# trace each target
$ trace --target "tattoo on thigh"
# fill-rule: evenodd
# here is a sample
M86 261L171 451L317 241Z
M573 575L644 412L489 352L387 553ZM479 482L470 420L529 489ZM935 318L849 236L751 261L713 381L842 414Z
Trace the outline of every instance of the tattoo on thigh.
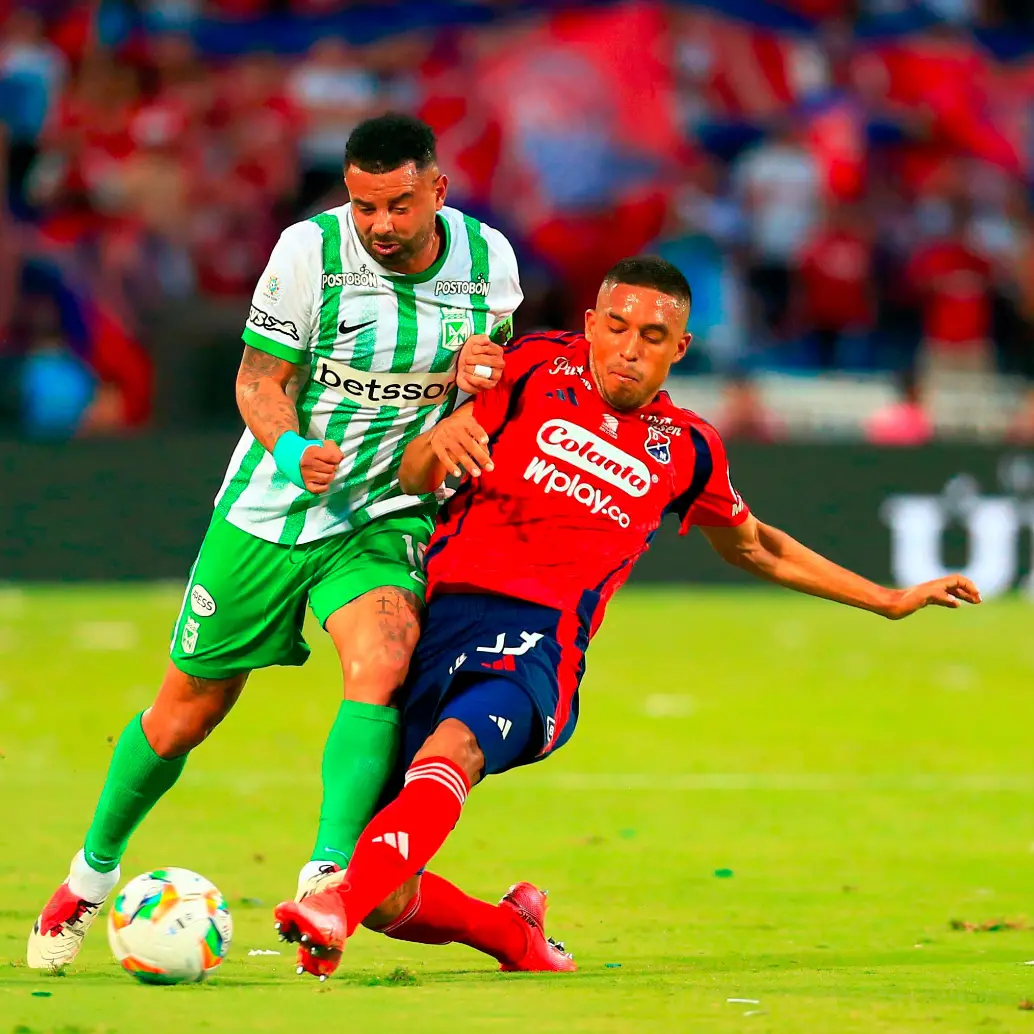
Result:
M224 691L224 684L225 680L219 680L209 679L192 675L187 675L187 681L191 690L195 695L202 696L210 695L214 693L222 694Z
M379 630L386 646L393 657L399 660L406 659L414 644L419 633L419 624L420 602L414 593L407 590L393 588L385 591L377 600L377 611Z

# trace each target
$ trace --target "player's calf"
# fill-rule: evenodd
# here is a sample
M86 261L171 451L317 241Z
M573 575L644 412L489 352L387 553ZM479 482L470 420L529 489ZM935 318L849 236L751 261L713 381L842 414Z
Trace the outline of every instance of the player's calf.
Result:
M362 925L375 932L384 932L405 917L418 897L422 881L421 876L417 875L408 880L390 894L362 920Z
M504 972L570 972L576 968L571 955L564 950L564 945L545 936L546 893L526 881L513 885L497 905L468 896L458 887L434 873L424 873L417 885L405 888L405 893L396 893L383 910L375 910L363 924L393 939L426 944L462 943L496 959ZM384 918L389 912L397 915L392 921L375 924L375 917Z

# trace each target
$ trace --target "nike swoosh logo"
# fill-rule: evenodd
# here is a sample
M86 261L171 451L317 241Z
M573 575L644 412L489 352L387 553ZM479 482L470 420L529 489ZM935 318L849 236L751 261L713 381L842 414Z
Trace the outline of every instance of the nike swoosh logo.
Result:
M375 323L377 320L372 320L352 326L347 325L347 323L343 321L339 326L339 333L342 335L346 335L358 331Z

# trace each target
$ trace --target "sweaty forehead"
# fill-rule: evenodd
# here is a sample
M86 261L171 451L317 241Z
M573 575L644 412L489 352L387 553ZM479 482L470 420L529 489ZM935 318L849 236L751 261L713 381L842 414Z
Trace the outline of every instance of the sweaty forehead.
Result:
M422 171L418 171L414 163L410 162L398 168L384 173L373 173L365 171L353 165L346 170L345 179L351 197L366 200L389 199L407 193L433 188L435 173L434 167L430 166Z
M610 287L604 285L599 294L598 307L601 311L609 311L618 314L630 324L640 325L652 323L675 324L686 317L685 304L666 294L649 287L619 283Z

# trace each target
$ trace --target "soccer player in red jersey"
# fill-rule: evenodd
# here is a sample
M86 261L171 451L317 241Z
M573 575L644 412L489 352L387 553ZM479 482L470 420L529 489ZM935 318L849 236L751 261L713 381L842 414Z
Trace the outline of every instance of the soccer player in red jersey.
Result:
M732 485L724 448L717 432L699 416L675 406L661 387L671 366L687 352L690 288L680 272L661 259L637 258L620 261L605 278L583 334L553 333L524 336L508 350L502 382L408 445L399 475L406 492L422 493L438 488L448 475L468 475L444 509L426 553L429 609L409 677L400 767L382 810L369 822L339 883L300 902L283 902L275 911L280 936L301 943L298 969L325 976L337 967L346 940L360 923L399 939L432 943L463 942L496 957L504 970L572 970L573 960L544 935L545 896L529 883L517 884L497 906L475 900L433 873L422 873L458 820L467 794L485 776L540 760L563 745L574 732L586 646L602 620L604 609L669 512L676 514L684 532L696 524L726 561L788 588L898 619L930 604L949 608L981 600L970 580L957 574L907 589L886 589L828 560L754 517Z

